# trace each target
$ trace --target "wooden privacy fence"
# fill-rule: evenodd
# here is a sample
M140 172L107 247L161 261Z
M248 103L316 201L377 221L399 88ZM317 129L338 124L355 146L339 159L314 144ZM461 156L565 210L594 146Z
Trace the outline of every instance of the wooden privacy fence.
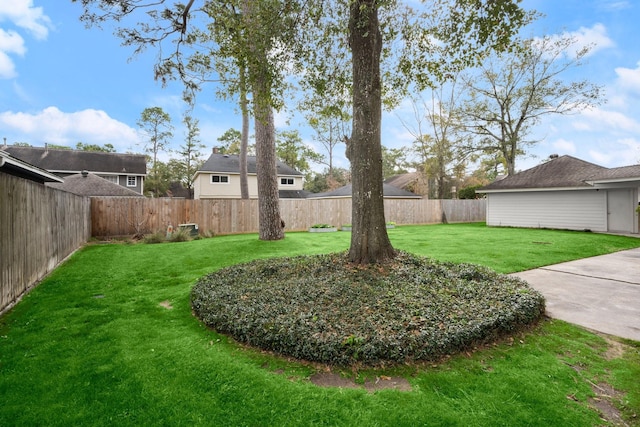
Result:
M229 199L201 200L192 200L169 198L156 199L134 198L103 197L91 199L92 236L97 237L107 237L131 235L139 233L163 232L170 223L174 226L185 223L197 223L201 233L228 234L258 232L258 201L254 199L249 200ZM385 216L388 221L393 221L399 224L425 224L447 222L476 222L485 220L485 200L438 200L416 199L385 199ZM339 226L351 223L351 199L281 199L280 203L281 215L288 231L300 231L321 223Z
M24 179L0 172L0 314L11 305L61 262L90 238L90 199L58 190Z

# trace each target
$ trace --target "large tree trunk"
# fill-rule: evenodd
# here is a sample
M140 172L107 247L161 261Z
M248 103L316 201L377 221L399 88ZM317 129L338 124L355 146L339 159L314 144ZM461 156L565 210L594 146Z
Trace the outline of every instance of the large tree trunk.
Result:
M264 240L279 240L284 238L284 230L280 214L276 159L274 118L271 106L263 99L259 101L260 94L265 94L260 90L255 90L254 95L256 96L255 111L256 153L259 208L259 239Z
M349 258L354 263L371 263L382 262L394 257L395 253L387 234L384 212L381 134L381 95L380 58L382 41L379 29L376 0L354 0L351 5L349 27L353 69L353 115L352 136L347 145L347 156L351 162L352 184L352 231Z
M248 59L247 70L253 96L256 149L256 166L258 190L259 230L259 239L264 240L279 240L284 238L284 229L279 207L278 178L277 174L275 140L275 130L271 99L271 85L268 69L268 53L265 48L257 38L261 34L254 34L250 31L246 34L251 55ZM255 29L258 21L254 19L254 13L259 12L259 2L244 0L242 4L244 18L248 29Z

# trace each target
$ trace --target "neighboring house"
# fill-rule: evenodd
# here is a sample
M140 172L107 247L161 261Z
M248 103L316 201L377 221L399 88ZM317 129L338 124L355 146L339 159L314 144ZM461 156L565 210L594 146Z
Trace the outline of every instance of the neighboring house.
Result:
M63 182L63 179L55 175L35 166L14 157L0 149L0 172L37 182L41 184L49 182L55 182L59 183Z
M77 174L86 171L99 176L113 183L142 194L146 175L146 157L142 155L98 152L58 149L52 149L44 147L2 146L0 148L12 156L63 178L67 176Z
M422 172L412 172L393 176L385 180L384 183L394 186L413 193L425 196L429 194L429 184L428 180Z
M201 199L241 198L239 155L218 154L214 152L196 173L194 179L194 199ZM305 198L309 193L303 190L303 174L279 161L277 162L278 184L280 198ZM255 156L247 156L247 174L249 198L258 198L258 192Z
M63 183L46 183L47 186L78 195L89 197L105 196L122 197L145 197L137 192L114 183L97 175L83 171L83 173L66 176Z
M392 185L386 184L383 183L383 197L386 199L420 199L423 197L416 194L399 188ZM332 191L321 193L309 194L307 198L311 199L328 198L352 198L352 184L347 184L347 185Z
M600 232L638 233L638 215L635 210L639 201L640 177L640 165L614 168L608 168L597 165L569 156L551 156L551 160L543 164L492 183L476 191L487 195L487 226L503 226L581 230L588 230Z

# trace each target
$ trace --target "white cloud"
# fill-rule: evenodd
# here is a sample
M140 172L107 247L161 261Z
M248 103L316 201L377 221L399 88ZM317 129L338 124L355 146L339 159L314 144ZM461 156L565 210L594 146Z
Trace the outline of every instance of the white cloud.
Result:
M618 76L617 84L623 89L638 93L640 93L640 62L638 62L637 67L634 69L625 68L621 67L615 68L615 71Z
M23 55L26 51L23 38L19 34L14 31L6 31L0 28L0 79L7 79L15 77L17 75L14 63L8 54L14 54Z
M610 164L611 164L613 156L609 153L604 153L600 151L593 150L589 150L588 153L590 157L594 162L595 163L602 166L606 166Z
M567 53L571 56L575 57L577 52L588 46L593 46L587 56L591 56L596 52L607 48L615 46L614 42L607 34L606 27L600 23L596 23L591 28L581 27L578 30L570 32L566 32L553 37L560 38L570 37L576 42L572 45Z
M576 146L574 142L566 140L562 138L559 139L552 143L552 146L556 151L564 153L574 155L577 151Z
M15 31L6 31L0 28L0 51L8 53L15 53L21 55L23 55L26 51L23 38Z
M37 146L47 142L56 144L74 146L77 142L81 142L102 145L110 143L120 151L135 149L135 145L140 142L140 137L137 131L129 126L110 117L104 111L91 109L69 113L63 112L56 107L49 107L35 114L7 111L0 114L0 123L10 141L28 142L33 145Z
M14 23L15 25L28 31L36 38L40 40L46 39L48 35L49 29L53 28L50 18L44 14L42 7L33 7L33 0L4 0L0 2L0 23L7 20Z
M598 145L607 147L606 151L602 150L594 149L589 150L588 152L593 161L601 165L609 167L620 166L625 166L640 163L640 141L632 137L628 137L612 141L607 141Z
M587 121L577 121L574 125L575 129L586 131L618 131L640 133L640 123L632 118L620 112L614 111L609 111L598 108L592 108L581 111L581 118L587 119Z
M41 40L46 39L49 30L52 26L50 19L44 14L42 7L34 7L32 0L0 0L0 22L9 21L18 27L26 30L30 33L37 39ZM21 35L14 30L6 30L0 27L0 79L7 79L16 77L17 73L15 69L15 65L9 54L25 55L26 50L24 40Z
M632 6L629 0L622 0L616 1L618 0L608 1L609 0L602 2L601 7L604 10L616 12L628 9L630 9Z
M0 79L9 79L15 77L17 74L15 70L15 66L13 62L10 57L1 51L0 52Z

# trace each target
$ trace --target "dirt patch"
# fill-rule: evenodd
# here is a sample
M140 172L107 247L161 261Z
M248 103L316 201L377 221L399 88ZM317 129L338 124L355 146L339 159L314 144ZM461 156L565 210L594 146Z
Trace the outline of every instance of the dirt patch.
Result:
M602 419L616 426L629 426L622 418L622 415L619 409L615 406L614 402L620 401L624 394L616 390L610 385L606 383L600 383L598 384L592 384L591 387L596 396L588 399L589 405L597 410L600 414Z
M343 377L339 374L327 372L328 373L315 373L310 379L312 383L320 387L354 388L352 389L363 388L370 392L387 389L391 389L401 391L412 391L412 388L409 382L405 379L401 377L394 377L380 376L375 378L375 380L368 380L363 383L365 384L357 384L353 379Z
M173 309L173 307L170 302L171 301L166 300L161 302L160 301L159 305L169 310Z
M602 337L607 341L608 347L604 355L607 360L611 360L621 358L624 354L627 349L626 345L617 341L611 339L605 336Z

